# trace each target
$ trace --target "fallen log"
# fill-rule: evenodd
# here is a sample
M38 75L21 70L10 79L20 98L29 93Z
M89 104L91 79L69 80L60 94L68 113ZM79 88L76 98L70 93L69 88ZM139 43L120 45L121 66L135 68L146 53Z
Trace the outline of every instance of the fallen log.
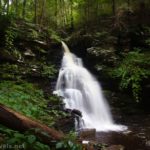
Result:
M22 132L29 131L27 130L34 129L39 129L37 130L33 130L34 134L40 138L43 143L50 145L50 141L54 140L58 140L63 139L64 135L62 132L57 131L54 129L50 128L47 126L37 121L23 115L22 114L15 111L7 107L2 104L0 104L0 124L2 124L14 130L16 130ZM45 133L47 134L42 134Z

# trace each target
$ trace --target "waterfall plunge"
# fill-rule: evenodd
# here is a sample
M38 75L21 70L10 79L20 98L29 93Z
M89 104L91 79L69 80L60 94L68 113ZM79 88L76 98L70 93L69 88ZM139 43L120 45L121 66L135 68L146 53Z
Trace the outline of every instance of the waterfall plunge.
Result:
M81 111L83 116L82 119L83 121L80 120L80 124L77 128L82 128L80 129L89 128L94 128L98 131L120 131L126 129L126 127L125 126L117 125L114 124L109 108L108 104L103 96L101 88L98 82L91 74L83 65L81 59L77 57L69 51L69 49L63 41L62 44L64 51L64 55L62 60L62 64L60 69L56 87L56 91L53 93L57 93L57 95L64 97L64 99L65 107L71 109L76 109Z

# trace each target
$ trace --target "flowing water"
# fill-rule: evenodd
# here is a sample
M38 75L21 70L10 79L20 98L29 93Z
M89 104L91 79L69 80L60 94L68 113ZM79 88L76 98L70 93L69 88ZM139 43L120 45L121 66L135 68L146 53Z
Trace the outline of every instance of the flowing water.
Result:
M56 86L56 90L55 93L56 93L60 96L64 97L64 99L65 107L71 109L76 109L81 111L82 113L82 119L76 127L77 131L79 129L90 128L94 128L98 131L121 131L126 129L126 127L121 125L116 125L113 120L110 111L108 104L104 97L102 93L101 87L96 79L83 65L82 60L70 52L69 48L67 46L64 42L62 42L62 46L64 50L64 54Z

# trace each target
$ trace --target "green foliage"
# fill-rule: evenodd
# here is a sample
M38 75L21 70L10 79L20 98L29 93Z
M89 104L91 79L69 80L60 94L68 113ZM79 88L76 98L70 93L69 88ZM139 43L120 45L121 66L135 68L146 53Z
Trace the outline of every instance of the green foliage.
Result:
M39 75L40 76L46 78L54 78L58 70L56 69L55 65L49 64L44 63L46 62L35 62L34 64L36 65L30 64L28 64L28 67L26 66L15 64L5 63L6 64L1 64L0 67L1 68L0 73L0 77L4 79L19 80L23 77L22 76L26 75L27 74L32 75L35 70ZM25 68L26 67L26 70Z
M97 149L102 150L106 150L108 148L105 148L109 145L102 143L103 144L99 143L101 144L94 144L94 147Z
M22 149L27 150L31 149L34 150L50 150L50 147L49 146L44 144L40 142L38 138L36 136L29 132L25 132L24 134L17 131L15 131L4 126L0 125L0 133L3 134L4 138L3 143L2 141L1 146L3 145L5 146L6 144L14 148L14 150ZM5 148L8 149L9 149L9 147Z
M71 132L65 136L64 140L57 142L55 141L53 145L51 146L46 145L40 142L40 139L33 134L32 131L26 131L25 133L21 133L17 131L15 131L4 126L0 124L0 133L2 137L3 135L4 140L0 143L1 145L5 145L6 144L13 147L15 149L13 150L18 150L19 148L17 147L19 147L25 150L30 150L28 149L37 150L57 150L55 149L62 150L82 150L81 145L77 144L76 141L76 136L75 132ZM45 134L47 133L42 133Z
M9 27L5 32L5 45L6 49L7 49L11 51L13 48L14 50L14 43L13 45L14 39L16 36L15 32L13 31L11 27Z
M41 75L44 77L53 78L57 72L57 71L54 65L49 65L43 64L42 67Z
M27 73L29 74L32 73L32 68L28 67L25 69L24 66L19 66L18 64L14 64L6 63L5 64L1 64L0 67L1 68L0 72L0 76L2 79L17 80L21 80L22 76Z
M60 98L55 95L54 95L52 96L51 96L47 99L49 99L49 105L51 105L53 109L51 109L48 111L49 115L54 116L58 118L62 118L70 115L68 114L63 111L62 111L58 109L62 109L63 106L64 108L64 103L63 102Z
M81 146L78 144L76 144L69 140L70 141L62 141L56 144L56 149L59 150L82 150Z
M76 134L74 132L70 132L65 138L64 140L57 143L56 145L56 149L59 150L82 150L82 146L78 144L77 144L75 140L76 140Z
M21 54L16 48L14 44L14 41L17 36L17 32L13 30L12 26L8 27L5 31L5 48L8 52L9 54L18 59L19 58L21 58Z
M148 71L148 67L150 64L150 57L147 56L148 54L141 53L137 51L133 51L128 53L120 64L112 73L115 78L119 78L121 79L120 86L121 89L125 89L131 86L133 95L136 101L138 102L140 100L141 84L143 80L144 79L149 77L150 73L149 69Z
M45 99L44 98L43 91L38 89L37 87L30 83L24 82L5 81L1 81L3 82L0 82L0 103L1 103L19 112L21 112L27 116L37 119L38 119L47 124L50 126L53 125L54 121L54 117L50 116L48 111L46 107L47 105L47 103Z
M80 26L82 25L84 27L92 24L99 24L101 19L103 25L103 21L107 21L107 19L111 19L110 17L116 13L117 15L118 10L123 7L124 7L125 10L130 11L131 9L139 11L140 4L140 0L134 1L131 3L130 1L122 0L115 1L105 0L98 0L92 1L88 0L73 0L55 1L57 0L45 1L40 0L36 1L30 0L11 1L11 3L7 3L9 2L5 0L3 0L0 5L0 15L5 16L11 17L12 16L16 18L24 20L38 24L41 26L47 26L61 29L61 27L68 28L73 28L76 24L76 26ZM146 0L142 3L146 6L149 6L149 1ZM144 12L149 11L149 7L146 7ZM105 18L103 19L99 18L105 16L110 18ZM110 24L108 23L106 22L106 24Z
M32 29L31 29L28 31L27 38L32 39L38 39L39 35L39 34L36 30Z
M61 40L61 37L59 36L57 32L52 29L49 29L48 32L48 36L52 37L50 38L56 40L58 42L62 41Z

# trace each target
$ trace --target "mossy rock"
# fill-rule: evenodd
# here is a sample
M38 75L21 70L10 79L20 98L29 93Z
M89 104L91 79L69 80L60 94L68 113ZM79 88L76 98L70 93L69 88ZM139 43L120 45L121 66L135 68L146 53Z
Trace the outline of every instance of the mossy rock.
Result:
M12 53L5 49L1 49L0 52L0 60L3 62L17 62L17 58L13 55L12 54Z

